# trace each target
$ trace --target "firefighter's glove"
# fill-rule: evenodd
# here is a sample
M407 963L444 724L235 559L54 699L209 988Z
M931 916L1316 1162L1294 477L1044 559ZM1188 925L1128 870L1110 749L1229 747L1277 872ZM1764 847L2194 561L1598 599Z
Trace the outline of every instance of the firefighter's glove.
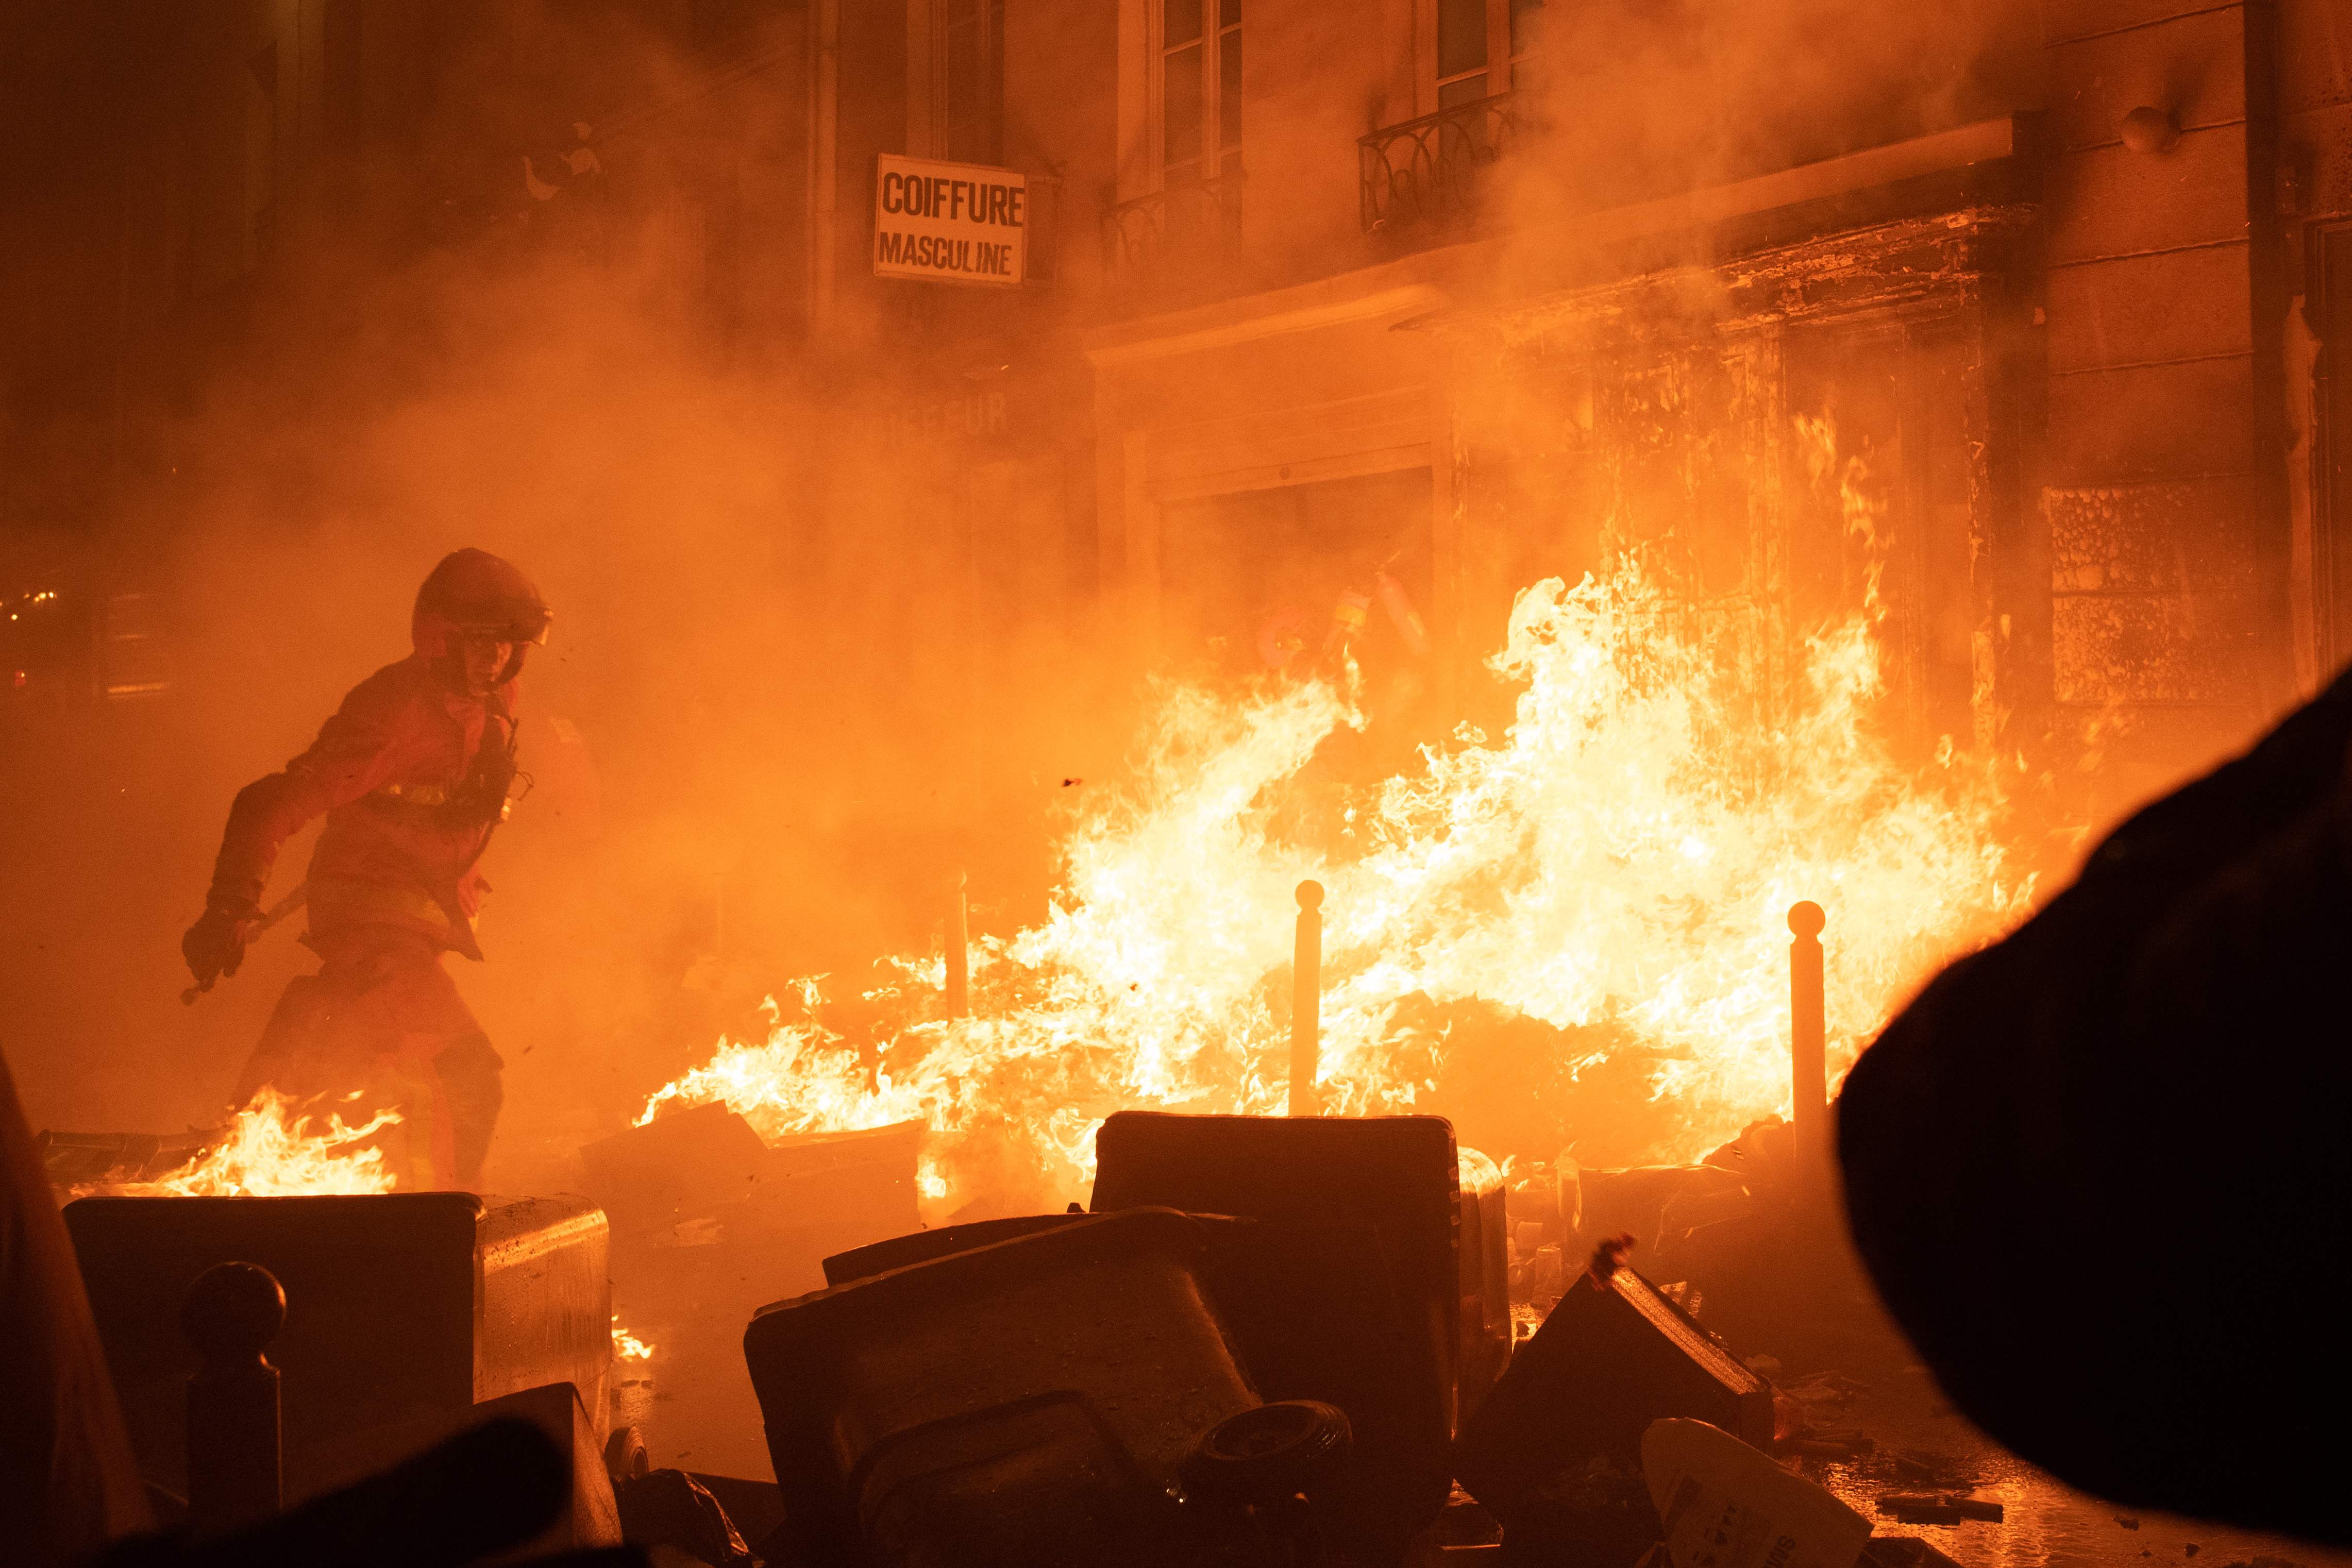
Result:
M182 952L199 988L209 988L218 977L235 976L244 957L247 943L259 924L260 913L256 906L217 900L208 904L205 913L183 936Z

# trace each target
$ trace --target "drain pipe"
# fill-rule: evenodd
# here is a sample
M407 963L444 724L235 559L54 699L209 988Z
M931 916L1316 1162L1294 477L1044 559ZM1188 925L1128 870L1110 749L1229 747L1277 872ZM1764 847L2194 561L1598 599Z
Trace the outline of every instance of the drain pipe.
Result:
M838 131L840 0L814 0L809 12L811 73L808 202L809 267L806 304L807 328L813 339L829 324L835 299L838 238Z

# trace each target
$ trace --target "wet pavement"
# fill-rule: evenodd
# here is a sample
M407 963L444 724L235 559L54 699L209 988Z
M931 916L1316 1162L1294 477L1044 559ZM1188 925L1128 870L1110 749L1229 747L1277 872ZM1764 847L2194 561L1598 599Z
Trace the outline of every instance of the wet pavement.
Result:
M1950 1408L1924 1368L1890 1356L1877 1364L1819 1379L1790 1379L1787 1390L1800 1396L1817 1388L1831 1396L1802 1402L1816 1425L1858 1427L1874 1441L1874 1452L1854 1459L1802 1458L1802 1470L1874 1521L1876 1534L1919 1536L1967 1568L2352 1568L2352 1553L2148 1510L2122 1507L2075 1490L2004 1448ZM1904 1524L1879 1511L1882 1497L1960 1489L2001 1504L2003 1518L1938 1524Z

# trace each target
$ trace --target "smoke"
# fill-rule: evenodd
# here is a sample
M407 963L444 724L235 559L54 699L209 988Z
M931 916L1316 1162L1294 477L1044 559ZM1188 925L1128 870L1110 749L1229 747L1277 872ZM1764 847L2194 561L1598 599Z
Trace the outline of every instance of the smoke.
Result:
M928 948L950 873L970 867L981 929L1012 930L1041 914L1056 812L1115 765L1122 727L1117 667L1092 622L1094 454L1029 442L1027 462L995 462L940 429L994 419L1002 354L949 348L941 298L912 296L804 338L807 171L799 155L800 17L684 43L606 6L511 6L379 37L370 47L436 62L428 79L238 235L190 234L114 279L134 351L89 373L125 417L56 420L81 457L48 492L96 513L88 580L152 591L169 630L173 695L26 749L9 784L20 881L0 920L16 1065L37 1121L154 1128L212 1118L285 978L310 967L290 922L213 997L182 1009L176 937L196 911L234 790L299 751L351 685L404 653L409 600L443 552L473 544L522 562L557 607L554 635L526 674L524 766L541 780L488 857L487 966L458 965L460 982L509 1062L509 1147L630 1112L787 977L827 970L853 995L867 955ZM1907 10L1831 0L1544 9L1536 14L1549 119L1510 199L1530 235L1576 212L1838 152L2031 102L2034 25L2015 0ZM1412 112L1408 6L1391 3L1372 29L1336 7L1251 18L1251 59L1328 58L1331 70L1286 78L1255 64L1244 126L1249 203L1247 273L1195 280L1221 290L1280 287L1364 256L1345 124L1370 131ZM154 86L131 75L100 108L130 127L44 209L62 228L103 238L152 191L104 172L181 155ZM1531 496L1466 647L1498 643L1509 590L1593 564L1598 516L1570 497ZM1029 91L1008 131L1071 157L1062 236L1073 298L1093 286L1090 237L1116 152L1075 136L1076 107ZM1489 413L1540 469L1577 415L1559 389L1507 388ZM1371 358L1296 349L1281 398L1304 402L1360 394ZM1207 355L1198 381L1160 387L1169 420L1238 412L1229 361ZM1045 382L1014 417L1030 432L1087 427L1091 387ZM152 38L129 55L174 82L174 50ZM270 261L248 276L222 260L257 234ZM274 888L299 877L308 841L288 846ZM1113 47L1098 18L1069 47ZM42 272L96 298L108 284Z
M1665 0L1664 4L1539 6L1528 16L1528 83L1540 97L1529 118L1537 146L1518 162L1517 220L1539 224L1593 208L1733 181L2039 105L2042 92L2040 8L2022 0L1964 0L1947 5L1883 6L1858 0L1778 0L1763 5L1727 0Z
M1105 726L1065 603L1090 566L1066 548L1052 453L1047 581L1012 576L976 549L989 519L1038 509L1012 473L971 473L966 450L872 413L931 402L851 342L816 366L777 360L803 298L802 169L789 135L793 27L727 39L726 58L773 61L771 73L715 83L708 61L603 14L508 8L446 58L393 147L318 165L325 191L288 208L267 267L185 313L207 340L146 338L116 482L89 534L90 580L152 592L168 622L172 695L101 715L111 734L35 758L9 781L26 858L5 921L16 1061L36 1119L52 1126L155 1127L214 1119L284 979L311 965L289 921L209 998L182 1009L176 938L198 910L233 792L301 750L349 686L406 653L409 604L425 572L449 549L476 545L522 563L557 610L553 635L524 674L522 766L537 781L486 857L485 966L450 962L509 1065L506 1149L564 1144L634 1108L791 975L850 970L866 955L929 947L952 872L971 865L981 928L1043 906L1046 817L1067 778L1099 775ZM309 834L282 855L271 897L300 878ZM967 581L1018 599L965 615ZM582 120L599 171L572 168Z

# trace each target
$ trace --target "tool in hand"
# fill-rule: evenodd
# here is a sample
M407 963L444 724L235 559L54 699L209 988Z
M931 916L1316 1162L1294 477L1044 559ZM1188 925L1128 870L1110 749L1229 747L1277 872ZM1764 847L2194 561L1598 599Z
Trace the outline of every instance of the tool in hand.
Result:
M307 898L307 880L290 890L286 896L265 911L246 938L247 944L272 929L303 906ZM199 997L211 989L215 981L209 980L200 985L193 985L180 993L183 1005L192 1005Z

